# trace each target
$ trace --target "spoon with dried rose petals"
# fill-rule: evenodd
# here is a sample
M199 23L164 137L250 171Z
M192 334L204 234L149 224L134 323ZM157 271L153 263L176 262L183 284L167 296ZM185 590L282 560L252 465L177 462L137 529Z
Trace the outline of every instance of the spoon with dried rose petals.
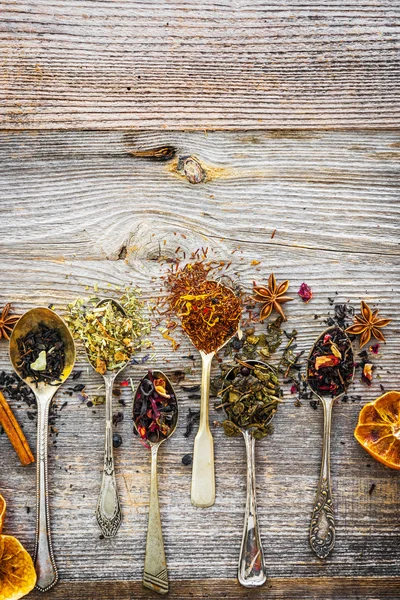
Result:
M140 440L151 452L151 477L148 524L143 580L143 586L160 594L167 594L169 590L169 585L162 530L158 496L157 471L157 458L160 445L174 434L177 425L178 417L178 404L176 395L173 387L166 375L160 371L149 371L146 376L142 378L135 393L133 411L134 431L140 436Z
M326 558L333 548L335 543L335 523L332 498L330 471L330 444L332 409L334 402L346 392L354 376L354 356L351 342L345 331L337 326L332 326L324 331L318 338L312 348L308 359L307 374L307 382L310 388L320 401L324 411L324 432L321 468L315 503L310 526L310 546L319 558Z

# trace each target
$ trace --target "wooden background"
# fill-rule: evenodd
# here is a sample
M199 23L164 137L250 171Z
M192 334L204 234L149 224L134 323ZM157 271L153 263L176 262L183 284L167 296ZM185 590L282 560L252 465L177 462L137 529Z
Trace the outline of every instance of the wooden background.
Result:
M259 512L269 580L262 590L248 591L235 582L245 503L245 461L243 441L227 438L215 427L217 502L204 511L190 505L191 468L182 465L181 456L192 451L193 440L183 436L188 408L197 404L178 386L181 420L175 436L162 447L159 464L160 497L172 598L393 599L400 593L400 487L398 474L373 461L352 438L360 407L380 394L380 387L399 389L399 193L398 72L398 6L390 0L337 2L207 1L201 3L67 0L0 1L0 171L0 306L10 300L19 313L34 306L54 303L56 310L97 283L105 295L111 286L134 282L149 300L159 291L159 253L172 257L178 245L188 253L203 245L212 248L219 259L231 261L245 288L275 272L279 280L290 278L293 297L304 280L315 290L309 306L297 299L287 306L287 329L299 329L298 348L308 350L332 310L328 297L358 305L361 297L394 321L386 328L388 341L375 358L374 382L369 389L357 379L352 392L363 399L334 407L332 470L338 536L334 552L324 562L314 556L308 545L308 530L319 469L322 435L322 409L312 410L307 400L298 408L288 390L275 420L275 434L257 445ZM130 392L123 388L124 421L117 426L124 443L115 453L124 520L116 538L101 541L94 514L101 477L105 407L91 408L65 393L68 383L57 393L56 404L68 402L56 424L59 434L50 445L50 497L54 547L61 580L47 597L65 600L132 600L156 596L141 587L149 492L149 455L132 435ZM0 488L9 504L5 527L33 552L35 523L35 466L21 467L5 435L0 436ZM183 358L194 351L185 339L176 354L155 330L156 368L188 370L184 384L199 382L200 361ZM80 356L77 364L89 394L100 394L101 380ZM186 155L198 158L203 182L193 185L180 164ZM170 161L156 162L133 154L162 146L174 147ZM35 422L28 420L25 407L12 404L33 447L36 439ZM0 344L0 368L10 371L6 342ZM126 373L137 382L145 367L136 365Z

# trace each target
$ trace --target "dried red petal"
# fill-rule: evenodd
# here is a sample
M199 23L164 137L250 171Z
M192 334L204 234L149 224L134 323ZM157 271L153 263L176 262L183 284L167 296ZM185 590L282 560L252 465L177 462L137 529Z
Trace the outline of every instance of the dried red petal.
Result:
M298 294L304 302L308 302L312 299L313 295L311 288L304 282L303 282L300 287Z
M338 365L340 363L340 359L332 354L328 355L318 356L315 361L315 368L317 372L320 368L330 367Z

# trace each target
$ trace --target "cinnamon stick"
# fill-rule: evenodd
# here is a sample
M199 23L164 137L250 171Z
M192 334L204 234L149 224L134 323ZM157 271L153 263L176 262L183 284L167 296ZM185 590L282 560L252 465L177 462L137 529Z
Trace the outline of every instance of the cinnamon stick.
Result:
M3 394L0 391L0 424L3 428L11 442L20 460L23 465L28 465L35 461L35 460L28 443L10 407Z

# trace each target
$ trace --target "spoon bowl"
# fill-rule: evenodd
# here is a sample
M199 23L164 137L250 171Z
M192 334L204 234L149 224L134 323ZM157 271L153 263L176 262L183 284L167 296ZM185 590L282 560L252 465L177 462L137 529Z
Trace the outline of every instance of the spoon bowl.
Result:
M178 420L178 406L177 397L171 383L165 374L155 369L152 373L153 379L163 379L165 383L165 391L173 398L176 409L171 426L170 431L160 439L156 441L146 440L149 444L151 453L151 478L149 507L148 526L144 567L143 582L143 586L160 594L168 594L169 588L167 565L165 555L162 529L159 505L157 475L157 462L158 450L161 444L172 436L176 429ZM139 384L136 391L134 399L134 416L133 420L136 431L140 436L135 419L135 407L139 393L145 397L149 397L154 391L154 386L147 389L143 389L143 383L148 377L144 377Z
M19 376L32 390L37 395L46 397L52 392L52 396L58 388L70 375L74 366L76 357L74 340L65 322L51 309L44 307L37 307L26 312L18 321L14 327L10 340L9 349L10 359L14 369ZM24 378L20 375L19 366L20 353L18 347L18 339L27 335L30 331L43 323L49 327L57 330L64 344L65 358L65 366L59 380L58 385L49 385L45 382L36 383L29 377Z
M47 450L48 438L48 418L51 400L59 387L68 377L71 373L75 362L75 347L72 335L63 320L51 309L43 307L39 307L27 311L16 324L12 332L9 349L11 362L17 374L32 390L36 396L38 413L37 456L37 514L36 537L34 560L37 577L36 587L42 591L47 591L59 580L53 552L51 539L48 498ZM18 346L18 340L40 325L40 323L57 330L64 345L65 365L60 377L55 383L35 382L29 377L22 377L19 370L20 352Z

